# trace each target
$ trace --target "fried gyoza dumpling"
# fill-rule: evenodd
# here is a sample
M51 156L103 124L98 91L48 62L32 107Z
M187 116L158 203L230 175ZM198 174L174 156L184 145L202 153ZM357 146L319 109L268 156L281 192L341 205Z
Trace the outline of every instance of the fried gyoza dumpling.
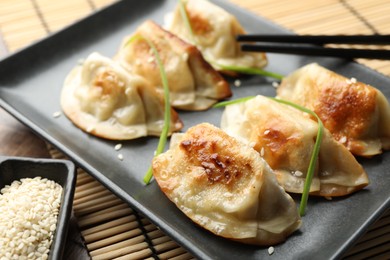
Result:
M218 64L240 66L258 68L263 68L267 63L267 59L265 53L256 53L242 52L239 45L236 40L237 34L245 34L245 31L235 17L221 8L206 0L188 0L183 3L192 29L192 34L189 30L180 10L179 4L172 13L167 15L165 21L165 26L168 30L177 35L181 38L196 45L203 55L217 70L221 70Z
M327 129L331 132L335 139L344 144L353 154L361 156L371 156L382 153L382 149L390 149L390 107L386 98L380 91L373 87L352 79L347 78L313 63L305 66L301 68L284 78L277 90L278 97L288 100L306 107L315 112L321 119Z
M153 174L161 189L175 205L196 223L217 235L245 243L261 245L273 245L283 241L301 225L296 205L292 199L280 186L268 165L255 150L225 133L220 129L204 122L191 128L184 134L174 134L170 149L153 159Z
M298 193L302 192L318 129L318 123L299 110L290 106L282 104L263 96L257 96L247 101L227 106L221 119L221 128L231 135L240 139L254 147L267 162L274 171L280 184L289 192ZM330 197L347 195L366 186L370 182L363 168L346 148L334 139L325 128L321 144L319 156L316 167L316 171L313 179L310 192L315 195Z
M164 102L162 98L149 84L146 80L139 76L131 75L120 66L108 58L96 53L92 53L88 57L82 64L75 67L66 78L62 91L61 98L61 105L64 112L73 123L83 130L89 133L103 138L117 140L127 140L149 135L160 135L163 127L164 117ZM172 110L171 132L182 129L182 124L176 112Z
M213 69L203 58L202 55L196 47L185 42L169 32L163 29L158 25L151 21L146 21L137 30L134 35L125 39L116 57L122 66L133 73L145 77L158 91L163 92L162 83L159 68L155 60L154 54L145 40L135 40L128 44L129 38L139 35L151 41L156 47L165 69L170 89L171 105L176 108L191 110L203 110L209 108L219 100L232 96L229 85L218 72Z

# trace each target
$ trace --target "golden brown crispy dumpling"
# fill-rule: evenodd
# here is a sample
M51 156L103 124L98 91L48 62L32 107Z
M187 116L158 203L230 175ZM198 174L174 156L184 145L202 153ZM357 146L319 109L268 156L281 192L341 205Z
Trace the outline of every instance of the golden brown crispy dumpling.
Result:
M146 80L139 76L131 75L120 66L108 58L96 53L92 53L88 57L82 64L75 67L69 74L64 83L61 96L61 105L64 112L73 123L83 130L89 133L103 138L117 140L127 140L149 135L160 135L164 122L164 102L160 95L152 88ZM171 132L180 130L183 126L176 112L171 110Z
M267 59L265 53L256 53L242 52L239 45L236 40L237 34L245 34L244 30L235 17L221 8L206 0L187 0L185 3L186 12L192 28L193 34L190 33L182 16L179 4L172 13L167 15L165 21L165 26L168 30L177 35L181 38L196 45L203 55L218 71L222 69L216 64L261 68L265 67L267 63Z
M306 176L318 129L318 123L302 112L290 106L279 103L263 96L258 96L248 101L227 106L223 114L221 122L221 128L231 135L242 140L254 147L267 162L274 171L280 184L289 192L302 193ZM316 169L310 192L316 195L329 197L346 195L363 188L369 183L368 177L362 167L347 149L333 138L325 128Z
M281 242L300 226L300 218L298 214L296 205L290 196L279 186L271 169L255 150L225 133L220 129L204 122L191 128L184 134L174 134L170 149L153 159L153 174L161 189L176 206L195 222L210 231L220 236L245 243L261 245L273 245Z
M130 38L135 35L139 35L150 40L157 48L165 69L170 89L171 105L177 108L188 110L203 110L209 108L219 100L232 96L229 85L218 72L213 69L203 58L202 55L196 47L183 41L179 38L167 31L163 29L158 25L151 21L145 21L137 30L133 36L125 38L121 47L115 59L125 68L135 74L140 75L149 80L152 85L156 87L159 92L163 92L162 83L159 69L155 59L154 55L146 41L134 41L130 44L127 44Z
M382 153L382 149L390 149L390 106L385 96L378 90L370 86L352 79L347 78L313 63L305 66L292 73L283 80L277 91L278 97L288 100L306 107L314 111L321 119L327 129L331 132L335 139L344 144L353 154L361 156L371 156Z

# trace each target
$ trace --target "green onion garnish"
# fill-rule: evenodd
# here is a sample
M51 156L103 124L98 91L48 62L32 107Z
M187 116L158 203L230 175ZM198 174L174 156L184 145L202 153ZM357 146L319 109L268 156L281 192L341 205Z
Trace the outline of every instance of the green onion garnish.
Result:
M270 97L271 99L276 101L290 106L309 114L313 116L317 119L318 129L315 144L312 152L311 157L309 164L302 194L299 212L301 216L305 215L305 212L310 191L310 189L315 169L316 162L317 162L324 129L323 123L316 113L304 107L288 101Z
M245 97L232 100L225 101L219 102L212 106L215 108L225 107L226 106L239 103L244 102L251 99L255 97L256 96L249 96Z
M190 35L191 40L194 45L196 42L196 38L193 32L193 31L190 20L188 16L188 14L185 8L185 5L184 0L179 0L180 13L187 29Z
M138 35L136 35L129 39L129 41L125 44L125 48L129 44L136 40L142 40L146 41L153 52L154 55L159 68L161 78L164 92L164 124L159 140L155 155L156 156L162 153L164 150L169 132L170 127L171 115L171 111L169 93L169 87L165 69L158 52L154 44L148 39ZM152 167L150 166L148 170L143 179L145 184L149 184L153 176Z
M299 213L302 217L305 213L311 185L320 149L324 128L323 124L321 120L316 113L304 107L288 101L271 97L267 97L275 101L283 104L288 105L313 116L317 119L318 129L315 144L311 156L308 169L301 198L301 201L299 209ZM229 105L247 101L255 97L253 96L246 97L234 100L221 102L217 103L214 107L223 107Z
M233 71L238 73L252 75L259 75L263 76L270 77L280 80L283 79L284 76L280 74L271 72L257 68L248 67L231 65L225 65L221 64L213 63L215 66L219 67L223 70L229 71Z

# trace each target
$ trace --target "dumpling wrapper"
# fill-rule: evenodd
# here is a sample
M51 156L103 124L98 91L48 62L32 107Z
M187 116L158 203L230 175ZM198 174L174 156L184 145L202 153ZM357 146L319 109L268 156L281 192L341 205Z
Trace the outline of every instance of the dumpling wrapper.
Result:
M149 135L159 136L162 130L164 123L164 100L149 84L146 80L139 76L130 74L112 60L97 53L91 53L82 64L76 66L69 74L65 80L61 95L61 106L65 114L76 126L85 131L98 137L115 140L127 140ZM171 109L171 132L180 130L183 125L175 111Z
M258 96L245 102L230 105L226 107L221 120L221 128L229 134L254 147L267 162L274 171L280 184L287 192L302 193L311 156L314 146L318 130L318 123L302 112L290 106L282 104L263 96ZM336 141L325 127L320 149L319 156L310 191L314 195L329 197L346 195L361 189L369 183L367 175L363 168L343 145Z
M329 70L315 63L311 63L295 71L283 79L280 85L277 89L277 96L281 98L306 107L315 112L321 119L327 129L331 132L335 139L342 143L355 155L368 157L382 153L382 149L390 149L390 107L387 99L378 89L353 79L352 80Z
M241 51L240 46L236 40L236 36L240 34L245 34L245 31L236 18L232 15L220 7L215 5L209 1L205 0L189 0L185 2L186 12L192 28L193 34L190 33L183 18L178 4L173 12L167 15L165 19L165 28L185 40L197 46L202 53L206 60L210 62L215 69L221 70L218 64L223 65L238 66L256 68L264 68L267 64L267 59L265 53L254 53Z
M217 235L244 243L269 246L274 245L283 241L300 226L301 221L295 203L289 195L280 187L267 163L249 146L228 135L220 129L207 123L203 123L190 128L185 134L174 134L170 149L166 152L153 159L153 174L160 188L177 207L196 223Z
M129 40L133 37L139 35L149 40L155 45L164 66L170 90L170 100L173 107L186 110L204 110L209 108L220 100L224 99L232 95L228 82L204 60L203 56L195 46L187 43L164 29L152 21L146 21L137 29L133 36L126 37L123 42L115 58L123 67L135 74L145 77L159 92L163 92L162 82L159 69L153 53L145 40L136 40L128 44Z

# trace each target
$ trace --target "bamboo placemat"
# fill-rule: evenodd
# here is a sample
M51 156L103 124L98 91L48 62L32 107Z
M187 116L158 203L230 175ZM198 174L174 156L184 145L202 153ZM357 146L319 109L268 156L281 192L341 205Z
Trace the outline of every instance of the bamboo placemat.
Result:
M78 224L92 259L145 259L149 258L172 259L192 259L192 256L159 230L145 218L133 210L89 175L78 168L78 177L74 203L74 212L78 220ZM248 9L300 34L371 34L375 33L390 34L390 2L386 0L331 0L313 1L307 0L301 1L279 0L231 0L236 4ZM73 0L61 1L39 0L0 0L0 57L7 53L15 51L58 30L67 25L80 19L109 4L115 0ZM390 210L380 219L368 231L345 256L346 259L390 259ZM390 61L362 60L358 61L390 77ZM64 155L53 148L48 147L53 158L64 158Z

